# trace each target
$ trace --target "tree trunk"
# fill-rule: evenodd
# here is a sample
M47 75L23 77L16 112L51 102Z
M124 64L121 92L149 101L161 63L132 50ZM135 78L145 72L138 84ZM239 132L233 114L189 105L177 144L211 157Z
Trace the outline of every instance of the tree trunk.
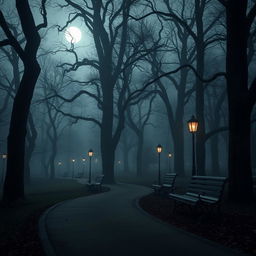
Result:
M174 162L174 169L175 173L177 173L182 176L184 175L184 136L183 119L179 120L176 120L176 124L175 126L173 139L174 147L174 152L173 156Z
M128 145L127 136L126 132L123 137L123 169L124 167L123 172L126 173L130 173L129 158L129 150L130 152Z
M198 78L196 80L196 116L199 122L198 128L198 132L196 134L196 163L197 173L200 175L205 175L205 128L204 107L204 85L202 81ZM197 71L200 76L200 77L204 77L204 53L203 40L198 40L197 45Z
M103 90L103 103L102 116L101 139L101 147L102 161L102 165L104 177L104 182L109 183L115 183L114 174L115 149L115 148L112 137L113 125L113 91L109 85L110 84L104 84L103 86L102 84Z
M215 176L220 176L220 172L219 155L219 135L217 134L211 139L210 143L211 147L211 157L212 175Z
M8 153L7 170L6 177L4 185L3 198L4 201L13 201L24 198L24 168L25 146L26 128L30 105L33 94L34 88L37 80L40 73L40 67L37 61L29 61L25 64L24 73L20 85L14 100L10 124L7 147L8 147Z
M29 133L26 138L27 140L27 145L25 151L25 165L24 172L25 184L30 184L30 178L31 174L30 169L30 163L32 156L32 154L35 148L37 136L37 132L34 123L33 118L31 113L29 113L28 122Z
M142 163L143 148L144 140L143 136L143 132L139 134L138 135L138 144L136 156L137 173L137 177L142 177L143 175L142 169L142 165L143 161Z
M229 112L229 125L230 129L229 140L229 197L233 200L237 200L242 202L251 200L253 196L252 175L251 169L251 165L250 138L251 140L250 131L250 109L245 106L241 105L236 107L236 111L233 110Z
M50 178L53 179L55 178L55 160L57 153L57 140L55 137L52 142L52 149L51 154L49 159L50 165Z
M256 126L255 122L252 126L252 130L251 137L252 137L251 141L252 141L251 145L251 149L252 163L252 167L255 172L256 168Z
M205 175L205 129L204 106L204 84L198 76L196 79L196 116L199 122L198 131L196 134L196 163L197 173L200 175ZM195 14L197 33L197 38L195 42L196 46L196 68L198 73L201 78L204 77L205 51L204 42L204 31L203 16L206 0L195 0Z
M234 3L229 3L227 7L227 59L226 61L227 77L228 105L229 109L229 178L229 198L236 201L244 201L252 199L253 195L251 163L250 140L250 119L252 108L249 104L248 95L248 78L247 55L247 38L248 34L247 29L247 21L246 17L247 5L247 1L237 1Z

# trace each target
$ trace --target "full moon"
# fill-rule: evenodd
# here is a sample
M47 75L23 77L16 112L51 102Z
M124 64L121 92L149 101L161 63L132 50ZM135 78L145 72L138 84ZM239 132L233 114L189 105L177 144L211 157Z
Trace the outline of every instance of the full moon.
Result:
M79 29L76 27L69 27L65 32L65 37L67 41L74 44L79 42L81 39L81 33L80 29Z

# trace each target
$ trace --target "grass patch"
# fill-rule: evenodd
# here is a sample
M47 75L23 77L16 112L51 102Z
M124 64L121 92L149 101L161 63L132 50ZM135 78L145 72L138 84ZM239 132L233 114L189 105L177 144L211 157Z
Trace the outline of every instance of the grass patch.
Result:
M15 205L7 207L0 202L0 255L15 255L19 256L28 255L44 255L39 241L37 225L39 218L43 211L55 204L62 201L93 194L92 192L87 191L85 185L79 183L75 180L63 179L45 180L47 179L35 179L26 190L26 200L22 201ZM103 192L108 189L103 187Z

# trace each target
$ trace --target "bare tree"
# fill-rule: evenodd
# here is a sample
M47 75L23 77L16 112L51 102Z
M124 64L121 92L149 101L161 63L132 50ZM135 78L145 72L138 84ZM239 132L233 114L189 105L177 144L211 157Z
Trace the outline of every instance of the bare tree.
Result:
M119 77L125 69L133 64L151 51L151 48L146 50L142 49L136 45L129 56L125 54L127 46L129 45L128 29L129 25L129 15L133 6L136 2L135 0L121 1L92 1L83 5L79 5L73 1L69 0L64 1L68 4L62 7L70 6L74 8L74 13L70 17L65 26L60 29L63 30L72 22L76 19L82 18L86 27L89 29L92 34L94 41L97 58L93 59L84 58L81 60L74 50L70 48L69 52L74 54L76 60L74 64L64 63L62 66L66 68L67 72L74 71L83 66L88 66L93 68L97 73L98 82L93 84L96 86L96 93L84 90L78 93L76 96L84 94L92 98L96 101L99 108L102 112L102 116L100 121L93 118L83 118L81 119L94 122L100 127L101 135L101 151L103 172L105 175L105 182L114 183L114 168L115 150L119 141L124 125L124 109L123 105L127 94L127 90L126 83L120 83L122 87L118 91L117 99L115 99L115 94ZM115 116L119 116L118 117L115 124Z
M3 199L6 201L15 201L24 198L24 165L25 143L27 121L32 97L36 82L40 73L40 67L37 60L37 53L41 40L38 30L47 26L47 22L46 15L47 15L45 6L46 0L42 0L41 5L41 12L43 19L43 23L36 25L33 16L28 0L21 1L16 0L16 9L20 20L21 26L25 40L25 46L23 47L22 43L16 39L10 29L2 11L0 9L0 25L5 34L6 38L0 42L0 48L9 45L13 47L22 61L24 66L24 71L16 94L14 99L10 125L8 139L8 151L7 170L3 194Z
M204 174L205 168L205 136L206 132L205 130L204 107L204 85L203 78L206 72L205 67L205 51L210 45L215 44L221 40L225 40L225 37L218 33L213 33L212 30L224 13L219 11L213 15L211 19L208 18L207 25L205 22L205 16L209 13L205 10L210 1L204 0L197 0L190 2L182 0L179 8L181 12L175 10L175 5L177 2L167 0L163 0L163 5L167 10L167 11L159 9L155 1L146 0L151 11L139 18L131 17L136 20L140 20L152 15L156 15L164 19L175 23L177 27L185 29L189 36L189 40L192 40L195 46L195 53L196 69L197 75L195 79L196 107L195 112L200 124L196 142L197 158L198 169L199 173ZM178 29L179 34L180 29Z
M139 103L134 106L130 106L127 110L127 122L129 127L133 130L136 135L138 140L137 144L136 163L136 169L137 177L142 177L143 175L143 161L142 156L143 158L144 140L144 134L146 126L149 124L149 119L152 113L152 105L156 95L152 95L150 99L146 98L144 101L140 101Z
M226 47L227 51L226 58L227 86L229 117L229 195L231 199L238 201L252 200L253 194L251 160L251 130L251 113L256 101L256 79L254 76L250 84L248 77L249 73L248 64L248 43L253 31L253 25L255 21L256 11L256 3L252 0L249 6L249 1L239 0L232 1L230 0L218 0L226 8L226 20L227 40Z

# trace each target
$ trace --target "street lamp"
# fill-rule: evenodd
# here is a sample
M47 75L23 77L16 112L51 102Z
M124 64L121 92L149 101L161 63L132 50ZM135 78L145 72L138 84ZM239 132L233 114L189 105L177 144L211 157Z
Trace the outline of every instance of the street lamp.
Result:
M196 119L194 115L193 115L189 121L187 122L188 126L189 132L192 133L192 176L197 175L196 167L195 154L195 133L197 132L198 128L198 124L199 124L197 119Z
M73 167L72 172L72 180L74 177L74 171L75 159L72 159L72 163Z
M62 162L60 160L58 163L58 170L60 176L61 171L60 173Z
M158 157L158 185L160 185L160 155L162 151L162 146L159 144L156 149L157 149Z
M168 155L169 163L169 172L171 172L171 159L172 155L169 151Z
M89 177L88 182L90 185L91 181L91 159L94 153L92 149L91 148L88 152L89 160L90 158L89 171Z
M82 158L83 167L82 171L84 178L85 176L85 163L86 159L84 158Z

